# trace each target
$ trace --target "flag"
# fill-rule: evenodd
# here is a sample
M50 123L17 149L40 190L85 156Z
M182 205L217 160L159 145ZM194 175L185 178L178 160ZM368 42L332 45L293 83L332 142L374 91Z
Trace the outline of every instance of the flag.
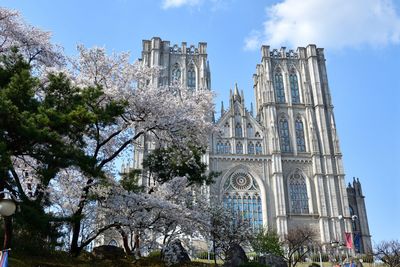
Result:
M361 250L361 237L359 233L355 233L354 236L354 244L356 252L360 252Z
M345 233L346 243L346 247L350 249L353 247L352 240L352 234L347 232Z
M0 267L8 267L8 253L9 251L7 250L5 250L1 252L0 257Z

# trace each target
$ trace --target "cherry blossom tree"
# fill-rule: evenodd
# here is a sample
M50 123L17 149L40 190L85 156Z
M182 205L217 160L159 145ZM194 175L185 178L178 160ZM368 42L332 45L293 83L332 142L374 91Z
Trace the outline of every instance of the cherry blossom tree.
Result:
M17 11L0 7L0 53L10 53L13 48L15 48L22 53L25 59L30 64L40 68L43 66L62 66L65 62L65 58L62 52L62 47L55 45L50 41L51 37L51 32L46 32L25 22Z
M206 90L192 91L178 85L159 87L150 82L154 76L159 75L159 69L145 67L139 62L129 63L129 53L107 54L104 48L87 48L78 45L78 57L68 59L69 64L65 64L61 49L50 42L50 34L25 23L17 12L0 8L0 54L12 60L2 61L1 70L2 80L0 86L2 120L0 124L2 132L0 147L2 164L1 173L5 178L1 186L17 194L25 203L34 203L43 212L52 213L53 219L69 224L72 234L70 250L74 255L107 228L125 226L121 217L117 225L113 222L108 224L90 217L93 199L101 200L101 194L91 190L95 187L115 184L115 161L129 151L129 147L145 135L163 145L168 144L183 148L190 144L205 146L212 127L210 112L213 108L211 92ZM164 197L158 193L151 196L156 207ZM137 205L139 218L156 215L143 212L143 207ZM135 193L136 198L142 197L145 201L136 202L146 206L145 196ZM157 221L161 221L169 215L161 212ZM82 219L87 220L84 227L89 231L82 231ZM171 208L179 208L177 203L171 203Z

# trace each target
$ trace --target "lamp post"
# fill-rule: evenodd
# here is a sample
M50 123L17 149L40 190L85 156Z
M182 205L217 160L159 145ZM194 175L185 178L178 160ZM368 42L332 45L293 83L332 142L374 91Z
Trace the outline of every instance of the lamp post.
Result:
M339 215L338 218L341 223L343 220L344 226L344 232L346 241L345 245L348 249L346 251L347 257L348 259L348 252L351 252L351 248L353 247L347 247L347 241L346 232L347 234L346 230L347 226L346 228L346 221L344 220L350 220L354 221L358 219L358 217L357 215L353 215L349 217L341 215ZM349 232L351 235L352 230L351 232ZM352 252L351 254L353 255ZM343 236L342 237L343 239Z
M7 191L0 191L0 196L3 198L0 198L0 215L4 217L4 238L3 249L9 249L10 245L11 245L12 227L12 223L11 216L15 213L17 205L16 203L20 202L13 194Z

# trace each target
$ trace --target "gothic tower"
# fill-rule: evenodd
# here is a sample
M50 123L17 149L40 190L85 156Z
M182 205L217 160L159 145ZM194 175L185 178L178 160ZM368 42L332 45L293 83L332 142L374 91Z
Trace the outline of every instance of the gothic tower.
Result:
M207 57L207 43L199 42L197 47L193 45L187 46L187 42L182 42L181 46L175 45L171 46L169 41L164 41L158 37L154 37L150 40L142 40L142 57L140 60L145 66L159 68L160 73L159 76L155 76L149 82L158 87L176 84L180 84L187 87L190 90L211 90L211 77L209 63ZM156 144L156 140L150 135L146 135L139 138L134 149L133 166L124 166L125 169L121 172L126 172L129 168L142 169L142 163L144 158L148 152L155 148ZM140 184L144 186L148 185L149 181L145 179L146 175L142 175Z
M237 86L231 94L229 107L226 111L222 108L222 116L217 122L222 132L213 135L210 144L209 166L211 170L221 173L211 191L226 206L239 212L255 226L260 224L275 229L281 237L291 229L304 225L310 226L318 233L321 243L328 247L332 244L344 244L347 236L352 233L352 219L349 208L349 202L345 184L345 177L328 82L323 49L310 45L305 48L300 47L295 51L283 48L270 51L269 46L262 46L262 62L256 66L256 73L253 77L256 102L256 118L245 108L243 94L239 94ZM366 226L366 217L359 216L360 224ZM366 246L364 252L371 248Z
M366 199L362 192L361 184L358 178L357 179L353 178L352 184L348 183L347 191L349 202L350 216L356 216L357 219L352 221L352 227L354 247L357 253L361 253L367 251L372 251L371 236L369 230L366 208L364 199Z

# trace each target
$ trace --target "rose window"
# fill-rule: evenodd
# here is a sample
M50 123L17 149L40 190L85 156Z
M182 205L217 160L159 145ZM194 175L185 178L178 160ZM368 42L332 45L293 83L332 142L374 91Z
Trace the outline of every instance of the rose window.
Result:
M242 174L237 174L239 175L236 175L231 178L231 182L233 187L238 190L244 190L249 189L249 188L251 185L251 179L248 177Z

